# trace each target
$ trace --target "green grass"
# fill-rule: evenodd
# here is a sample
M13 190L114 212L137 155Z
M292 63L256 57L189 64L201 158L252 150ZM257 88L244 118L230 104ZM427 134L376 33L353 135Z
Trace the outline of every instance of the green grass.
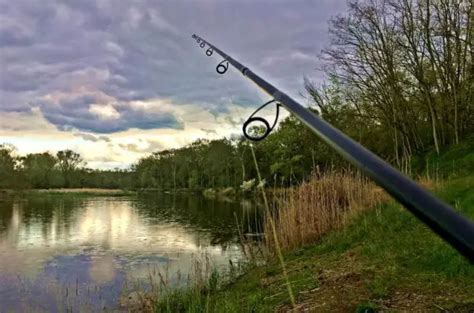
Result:
M474 267L404 208L391 201L379 209L359 214L353 218L344 228L331 232L318 243L285 254L286 265L299 308L307 308L318 312L333 311L371 312L381 309L392 311L438 311L442 309L463 312L474 310ZM272 261L267 265L253 268L230 285L212 289L208 288L176 291L167 297L162 298L156 307L158 312L272 312L291 308L278 261ZM437 160L440 167L450 177L436 193L465 216L474 220L474 145L461 145L443 153ZM465 166L466 171L449 172L449 165L453 163Z
M468 173L474 173L474 135L459 144L443 149L438 156L434 151L432 151L423 156L413 158L413 167L416 172L425 172L427 171L431 173L437 172L442 178L450 178L460 176L464 176Z

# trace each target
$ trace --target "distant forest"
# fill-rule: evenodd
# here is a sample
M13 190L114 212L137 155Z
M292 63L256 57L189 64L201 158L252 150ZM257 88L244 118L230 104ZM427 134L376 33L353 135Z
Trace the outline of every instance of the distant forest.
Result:
M474 25L474 14L471 1L440 0L436 1L418 1L402 0L380 1L350 1L347 14L330 20L331 43L322 53L328 81L320 86L305 80L305 88L312 101L310 109L365 146L401 169L406 169L413 165L412 158L428 153L438 153L446 146L456 144L474 133L474 51L473 47ZM54 155L47 152L17 158L8 145L0 146L0 188L98 187L103 188L158 188L162 189L185 188L197 189L238 186L256 176L249 142L243 139L199 140L179 149L160 151L141 159L128 170L100 171L85 168L80 155L70 150L61 151ZM316 167L321 171L330 170L343 164L341 159L295 118L287 117L265 141L253 143L260 170L268 184L289 185L301 182Z

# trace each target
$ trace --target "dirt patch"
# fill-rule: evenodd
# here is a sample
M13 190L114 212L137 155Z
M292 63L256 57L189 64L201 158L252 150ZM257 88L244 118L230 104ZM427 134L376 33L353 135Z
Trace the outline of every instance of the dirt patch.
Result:
M377 304L381 310L398 311L405 312L409 311L424 312L474 312L474 303L470 304L461 304L462 298L458 299L457 295L451 292L439 293L429 293L429 290L423 291L412 292L405 290L396 290L389 295L386 299L380 300L373 300L372 302Z
M365 280L361 273L353 272L339 272L328 270L324 270L317 273L317 278L320 283L320 286L311 290L303 291L298 295L299 301L297 308L293 309L286 307L280 308L279 312L297 312L301 311L308 312L355 312L357 307L363 300L367 298L369 294L367 289Z
M372 308L374 312L474 312L474 303L464 303L466 296L462 289L451 286L448 290L429 286L415 288L404 282L395 288L390 288L385 294L381 295L374 293L374 284L383 274L383 268L368 268L358 261L352 252L348 252L330 268L315 268L314 275L319 284L316 288L300 291L297 296L297 304L295 308L285 305L277 308L277 312L356 312L363 309ZM372 312L370 309L364 312Z

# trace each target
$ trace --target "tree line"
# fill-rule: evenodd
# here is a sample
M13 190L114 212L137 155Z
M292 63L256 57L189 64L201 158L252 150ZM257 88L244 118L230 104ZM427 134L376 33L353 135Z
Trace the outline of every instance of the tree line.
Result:
M335 17L330 22L331 43L323 52L324 70L328 78L324 84L317 85L305 79L305 88L311 102L310 109L377 154L403 170L408 170L416 157L430 152L439 153L446 146L456 144L474 134L474 51L473 47L474 17L472 1L450 0L369 0L349 2L346 14ZM237 187L257 176L251 148L256 156L260 172L269 185L287 186L301 182L313 171L331 170L343 164L341 159L294 117L288 117L263 141L251 144L243 138L211 140L201 139L181 148L155 152L141 159L128 170L100 171L85 168L79 155L71 151L60 151L55 156L48 153L34 154L15 158L7 146L0 148L0 189L17 184L34 188L67 187L147 188L174 189L182 188L197 189L227 187Z
M153 188L166 190L181 189L196 189L238 187L257 176L252 150L258 161L259 170L267 182L282 184L286 185L299 182L317 166L323 167L338 158L322 145L310 131L294 118L289 117L282 122L279 128L264 141L252 145L243 138L211 140L200 139L182 148L159 151L142 158L126 170L97 170L89 169L79 154L70 150L60 151L54 155L49 152L27 154L26 156L18 156L13 145L0 145L0 189L37 188L111 188L140 189Z
M36 189L59 188L131 188L131 180L130 171L124 170L94 170L86 167L82 157L77 153L71 150L65 150L59 151L54 155L49 152L27 154L26 156L18 156L15 152L15 148L11 145L4 144L0 146L0 189L19 189L32 188Z

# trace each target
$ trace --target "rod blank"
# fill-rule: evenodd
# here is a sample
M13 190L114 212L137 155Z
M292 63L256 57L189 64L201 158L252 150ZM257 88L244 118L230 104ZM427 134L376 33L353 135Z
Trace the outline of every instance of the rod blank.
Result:
M192 35L196 40L206 44L249 79L271 96L312 130L317 136L384 189L418 218L469 260L474 264L474 223L457 213L448 205L418 185L412 180L402 174L390 165L370 151L350 138L339 130L310 111L243 65L216 47L197 35Z

